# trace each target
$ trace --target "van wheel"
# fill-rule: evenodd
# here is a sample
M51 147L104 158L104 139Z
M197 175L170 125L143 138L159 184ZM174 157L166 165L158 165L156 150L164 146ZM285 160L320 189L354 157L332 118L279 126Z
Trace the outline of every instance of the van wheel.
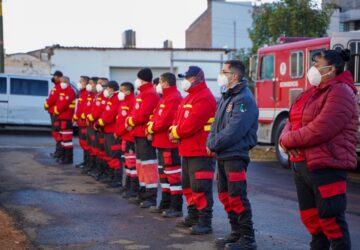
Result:
M276 156L280 164L283 168L290 168L288 160L288 156L285 152L280 146L279 142L279 138L283 129L284 129L286 123L286 119L282 119L284 120L281 120L276 129L275 134L275 146Z

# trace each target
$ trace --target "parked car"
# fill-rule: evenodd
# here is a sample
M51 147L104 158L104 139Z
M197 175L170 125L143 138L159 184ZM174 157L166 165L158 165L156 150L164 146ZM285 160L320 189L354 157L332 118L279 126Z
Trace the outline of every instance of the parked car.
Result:
M0 125L5 126L11 125L32 126L51 126L50 121L49 114L44 110L43 105L49 93L53 87L53 83L51 81L51 77L32 76L16 75L0 74ZM78 96L78 91L72 82L71 85Z

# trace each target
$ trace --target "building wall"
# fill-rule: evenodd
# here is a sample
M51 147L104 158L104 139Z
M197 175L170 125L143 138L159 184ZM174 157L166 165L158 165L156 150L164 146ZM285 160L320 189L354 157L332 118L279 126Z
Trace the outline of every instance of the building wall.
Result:
M252 48L252 43L249 37L248 30L252 24L252 3L250 2L233 3L229 2L212 2L212 48L225 48L223 47L240 49L241 48ZM236 27L236 32L234 32L234 27ZM236 36L236 46L235 41L234 36Z
M344 12L352 9L356 9L360 8L360 1L358 0L323 0L324 3L334 3L340 7L341 7L342 11Z
M47 62L42 61L38 58L24 53L18 53L20 54L7 55L5 58L5 74L27 75L46 76L50 75L50 64Z
M211 35L212 37L211 24L211 11L212 10L208 9L186 30L186 48L211 48L212 46L211 41L212 43Z
M53 56L51 57L52 71L57 70L61 70L64 74L69 76L73 82L78 81L80 75L99 76L107 77L116 76L120 82L131 79L136 80L136 72L132 77L126 74L126 78L122 79L119 76L119 72L128 68L133 72L142 68L147 67L159 69L170 69L171 50L143 50L139 49L131 50L85 49L76 49L56 48L53 52ZM190 65L197 65L203 69L206 77L208 85L214 94L219 97L220 91L216 79L221 67L221 63L174 62L174 73L185 72ZM223 51L204 51L180 50L182 51L173 50L173 56L175 59L204 60L219 60L228 58ZM177 83L180 84L181 80L180 78Z

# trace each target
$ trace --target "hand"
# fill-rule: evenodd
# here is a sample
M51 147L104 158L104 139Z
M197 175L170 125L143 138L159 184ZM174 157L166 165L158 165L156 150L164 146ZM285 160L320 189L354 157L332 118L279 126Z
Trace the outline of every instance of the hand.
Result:
M126 126L126 130L130 132L133 130L133 127L129 126Z
M113 134L115 139L118 139L119 138L116 134L115 132L114 134Z
M280 146L284 151L286 154L288 151L282 143L280 141Z
M169 136L170 141L175 140L176 140L171 132L170 131Z
M180 142L180 140L178 139L172 139L171 142L175 144L179 144Z
M298 149L291 149L287 151L290 155L294 157L298 157L300 153Z
M147 139L148 141L152 141L153 139L153 135L149 134L147 134Z
M215 157L215 153L211 151L207 146L206 149L208 155L213 157L214 155Z

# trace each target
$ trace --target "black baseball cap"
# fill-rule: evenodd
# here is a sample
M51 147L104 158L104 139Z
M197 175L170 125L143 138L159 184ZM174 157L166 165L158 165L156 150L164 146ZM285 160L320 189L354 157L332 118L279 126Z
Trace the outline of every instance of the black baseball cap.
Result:
M51 75L61 77L63 76L63 73L60 71L56 71Z
M178 74L179 79L180 78L183 78L195 76L201 71L202 71L200 67L196 66L189 66L188 70L185 72L181 74Z

